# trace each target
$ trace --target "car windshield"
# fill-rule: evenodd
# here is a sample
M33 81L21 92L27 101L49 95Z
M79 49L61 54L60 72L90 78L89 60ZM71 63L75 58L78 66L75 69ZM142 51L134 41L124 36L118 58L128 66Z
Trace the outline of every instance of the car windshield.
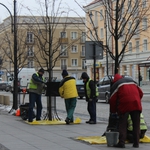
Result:
M76 80L76 84L79 85L77 84L83 85L84 84L82 80Z

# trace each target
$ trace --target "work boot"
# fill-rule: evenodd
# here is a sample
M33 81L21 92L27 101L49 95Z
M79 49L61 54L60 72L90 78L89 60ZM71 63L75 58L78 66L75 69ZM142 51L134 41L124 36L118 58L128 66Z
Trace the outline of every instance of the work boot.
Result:
M70 124L71 120L67 117L65 121L67 123L65 124Z
M125 148L125 145L120 143L119 143L115 145L114 146L114 147L119 148Z

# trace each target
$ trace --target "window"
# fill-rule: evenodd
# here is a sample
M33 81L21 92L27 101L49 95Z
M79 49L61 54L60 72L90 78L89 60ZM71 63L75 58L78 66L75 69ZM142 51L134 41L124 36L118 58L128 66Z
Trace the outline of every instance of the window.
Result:
M122 51L124 47L125 46L123 42L122 44Z
M72 59L71 62L72 60L71 65L73 66L77 66L77 59Z
M90 40L94 40L93 35L91 30L90 33Z
M61 56L67 56L67 46L62 44L61 47Z
M134 7L134 11L133 14L134 12L134 17L137 17L139 13L139 0L135 0L134 4L135 2Z
M81 41L83 44L86 40L86 33L84 32L83 31L81 37Z
M143 29L146 30L147 28L147 18L143 18Z
M31 32L27 32L27 42L29 43L33 43L33 33Z
M87 68L86 65L86 60L84 59L82 59L82 69L86 69Z
M122 5L121 8L121 15L123 15L125 11L124 5Z
M61 38L66 38L66 32L61 32L60 35Z
M136 52L139 52L139 44L140 46L139 41L136 41L136 45L135 49L136 47Z
M66 65L66 59L61 59L61 65Z
M128 12L131 12L132 7L131 2L131 0L128 0Z
M81 56L85 56L85 46L82 46L81 52Z
M128 50L131 54L132 50L132 41L131 43L130 41L128 47L129 45Z
M34 67L33 62L34 64L33 60L28 60L28 68L33 68Z
M138 35L139 35L139 22L140 22L137 18L136 22L135 26L136 26L135 34Z
M71 38L73 39L77 39L77 32L71 32Z
M102 27L100 30L100 38L104 38L104 32Z
M91 10L89 14L90 14L89 17L89 21L91 25L93 20L93 15Z
M62 71L63 69L67 69L67 60L65 59L61 59L61 67Z
M97 18L98 20L97 15L97 11L95 11L95 15L94 26L97 27L98 25L98 21Z
M73 53L77 53L77 46L76 45L72 45L71 53L72 52Z
M131 31L132 23L130 21L128 24L128 32L131 33Z
M101 20L105 19L103 17L103 10L100 10L100 20Z
M145 8L146 8L147 2L147 0L142 0L142 7Z
M148 43L146 38L143 42L143 50L146 51L148 47Z
M27 55L30 56L34 56L33 47L34 46L28 46L27 49Z

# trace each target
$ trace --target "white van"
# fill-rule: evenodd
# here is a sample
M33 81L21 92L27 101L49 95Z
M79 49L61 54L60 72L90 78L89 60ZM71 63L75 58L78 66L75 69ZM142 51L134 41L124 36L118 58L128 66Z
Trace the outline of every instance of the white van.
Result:
M29 83L31 78L34 73L36 73L36 70L33 68L24 68L20 69L20 72L18 74L18 82L19 80L18 86L20 87L19 90L19 91L23 91L23 89L27 89L28 83ZM13 92L13 81L12 83L12 87L11 92Z

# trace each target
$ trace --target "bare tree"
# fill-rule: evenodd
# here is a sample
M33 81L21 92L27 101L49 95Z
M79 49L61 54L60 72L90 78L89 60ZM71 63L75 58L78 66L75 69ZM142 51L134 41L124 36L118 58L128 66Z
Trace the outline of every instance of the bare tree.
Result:
M150 18L150 13L149 9L150 7L149 2L148 4L146 0L145 1L141 0L95 0L90 4L84 7L85 11L90 18L91 22L93 26L92 28L88 26L89 32L91 32L92 36L95 41L99 41L100 39L97 33L97 29L95 26L93 18L91 15L92 10L89 6L95 3L97 3L105 12L105 17L104 15L105 22L105 26L106 24L105 30L107 30L109 34L109 37L106 37L106 40L103 46L106 53L107 54L108 52L110 56L115 62L115 66L114 73L118 73L119 66L124 56L127 51L127 47L129 43L132 38L139 35L143 35L145 33L145 29L148 28L148 21ZM110 38L113 42L113 48L110 46L108 41ZM123 44L123 46L121 49L119 46L121 40ZM101 16L101 12L97 11ZM145 23L143 26L143 21L145 21Z
M4 28L3 29L2 28L3 32L1 39L1 43L0 47L1 51L1 55L3 55L3 59L4 63L6 61L11 61L12 64L14 64L13 53L14 49L13 48L13 34L9 31ZM24 38L20 38L20 37L24 37L26 36L26 32L22 30L18 29L21 28L22 28L20 23L20 26L18 22L18 27L20 27L16 30L18 30L17 41L18 41L18 45L17 49L18 53L17 59L18 65L17 64L18 68L18 74L19 72L19 67L20 69L26 66L27 65L26 61L27 59L27 53L25 53L26 45L25 39ZM5 67L5 64L3 64L3 68L4 68L9 72L8 68Z
M66 42L69 43L65 45L68 45L63 49L61 49L61 46L63 46L65 38L66 31L68 27L74 26L76 25L83 24L83 23L80 19L76 19L73 17L68 17L69 13L69 12L66 8L65 12L62 7L62 0L57 1L53 0L46 0L43 2L39 0L38 1L40 8L41 12L40 16L35 16L33 15L31 10L28 10L31 12L32 16L30 20L31 21L27 23L28 27L27 28L34 34L34 38L36 43L36 50L34 56L34 61L39 64L37 65L43 67L49 74L49 82L53 82L53 68L55 67L56 63L60 58L60 56L67 52L71 46L82 38L79 34L78 38L76 40L72 40L72 42ZM47 105L48 105L49 119L52 120L51 103L52 98L50 95L49 98ZM61 32L61 36L59 35Z

